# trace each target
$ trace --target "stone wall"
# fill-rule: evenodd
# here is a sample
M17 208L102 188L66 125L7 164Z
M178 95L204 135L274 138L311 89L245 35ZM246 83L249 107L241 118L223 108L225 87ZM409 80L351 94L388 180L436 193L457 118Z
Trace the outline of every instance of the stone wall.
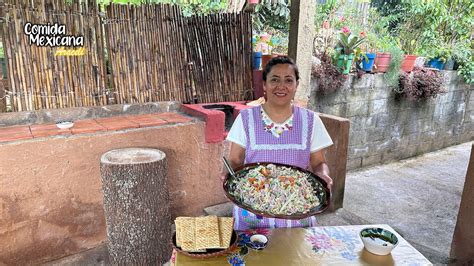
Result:
M334 92L323 95L316 91L317 80L312 79L311 92L309 108L315 111L347 118L351 121L348 156L348 170L410 157L464 142L474 140L474 86L465 84L453 71L444 71L447 93L441 95L436 98L417 102L410 101L404 98L397 98L394 92L384 84L383 74L364 74L359 80L351 75L342 88Z

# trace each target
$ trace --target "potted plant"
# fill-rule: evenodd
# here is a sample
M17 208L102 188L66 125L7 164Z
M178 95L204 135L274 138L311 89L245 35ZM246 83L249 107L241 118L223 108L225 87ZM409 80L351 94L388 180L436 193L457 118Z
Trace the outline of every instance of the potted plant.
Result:
M386 16L382 16L376 8L369 8L369 15L367 18L367 23L366 27L368 32L367 41L369 45L370 50L366 51L372 51L376 53L375 57L374 62L373 72L383 73L387 71L390 63L391 57L390 53L388 51L389 49L394 43L393 39L389 31L390 25L392 18ZM371 57L368 53L367 58Z
M447 61L451 56L451 49L442 45L434 46L436 47L432 49L432 55L429 56L429 60L427 63L428 66L434 68L441 70L443 70L444 66Z
M401 65L404 58L403 52L397 45L393 45L389 47L388 47L386 51L390 56L391 58L385 74L384 75L384 79L388 87L398 87L399 77Z
M416 47L416 41L417 40L413 39L410 41L406 40L404 41L404 45L400 45L405 53L401 66L401 70L405 72L411 72L414 68L416 59L419 56L415 55Z
M353 35L348 27L343 27L339 34L339 38L338 43L336 47L336 52L335 56L337 61L337 67L341 70L343 74L348 74L352 65L354 57L357 55L362 55L365 59L365 53L361 50L359 46L365 41L366 37L362 32L357 36Z
M397 38L397 40L398 46L401 47L404 52L404 59L403 59L401 67L402 71L407 72L411 72L415 66L415 62L418 56L414 53L418 50L417 43L417 39L415 38L411 39L407 39L407 37L403 36Z
M264 33L257 37L257 49L259 49L261 53L261 64L262 70L266 65L272 58L285 55L287 51L287 39L283 36L284 34L280 32L272 32L268 33L264 32Z
M408 55L404 55L404 58L401 65L401 70L405 72L410 72L414 69L415 63L416 60L418 56L417 55L407 54Z
M372 72L376 57L376 44L377 36L373 33L368 31L367 36L367 37L364 48L365 48L365 58L361 59L362 63L362 70L366 72Z
M261 52L261 65L262 69L265 68L265 67L268 62L272 57L271 50L272 50L271 41L271 35L265 32L264 32L257 37L257 51Z

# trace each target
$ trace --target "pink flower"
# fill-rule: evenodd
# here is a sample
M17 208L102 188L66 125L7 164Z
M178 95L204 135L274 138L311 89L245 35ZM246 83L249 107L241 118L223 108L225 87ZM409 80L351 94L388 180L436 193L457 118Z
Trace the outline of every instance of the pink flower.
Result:
M327 20L326 19L323 23L322 27L325 29L329 29L330 27L329 21Z
M341 30L341 32L347 35L351 33L350 29L346 26L344 26Z
M366 32L362 31L361 31L359 35L361 38L365 38L367 36Z
M345 21L345 17L343 16L342 15L339 19L340 22L344 22Z

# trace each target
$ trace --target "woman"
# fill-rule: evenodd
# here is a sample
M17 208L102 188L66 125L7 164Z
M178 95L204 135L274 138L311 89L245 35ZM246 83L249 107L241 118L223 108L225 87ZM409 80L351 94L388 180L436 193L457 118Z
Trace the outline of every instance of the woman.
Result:
M229 160L233 168L239 167L245 163L266 162L281 163L295 166L305 169L309 168L327 181L331 190L332 180L328 175L328 169L325 159L325 148L332 145L332 141L318 115L308 110L291 105L299 82L299 73L297 67L289 57L276 57L269 61L263 72L264 92L266 100L263 105L243 110L236 119L227 137L231 144ZM304 227L316 225L315 217L311 217L301 220L290 220L267 218L257 216L234 205L233 214L235 221L235 230L243 230L257 228L296 227Z

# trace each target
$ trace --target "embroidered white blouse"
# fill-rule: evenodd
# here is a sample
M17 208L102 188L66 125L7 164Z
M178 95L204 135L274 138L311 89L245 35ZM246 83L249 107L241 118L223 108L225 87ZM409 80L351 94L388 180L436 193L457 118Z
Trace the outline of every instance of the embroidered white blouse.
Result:
M320 150L330 146L333 144L332 140L329 135L324 125L318 115L314 112L314 118L312 134L311 139L311 146L310 150L312 153ZM273 122L269 116L264 112L262 107L261 117L263 122L265 126L265 130L278 139L282 132L287 130L291 130L293 121L293 116L292 116L282 123L277 123ZM242 119L240 113L235 120L232 127L229 132L227 136L226 140L233 142L245 148L246 146L247 138L244 129Z

